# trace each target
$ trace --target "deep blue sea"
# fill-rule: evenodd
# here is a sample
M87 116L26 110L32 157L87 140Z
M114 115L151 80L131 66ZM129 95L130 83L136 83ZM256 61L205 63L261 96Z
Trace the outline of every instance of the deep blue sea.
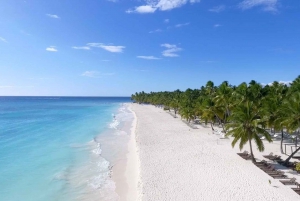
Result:
M132 114L128 109L130 98L115 97L111 98L107 97L0 97L0 200L7 201L50 201L103 200L118 200L115 191L115 184L111 178L111 167L126 148L125 143L128 139L129 125L133 118Z

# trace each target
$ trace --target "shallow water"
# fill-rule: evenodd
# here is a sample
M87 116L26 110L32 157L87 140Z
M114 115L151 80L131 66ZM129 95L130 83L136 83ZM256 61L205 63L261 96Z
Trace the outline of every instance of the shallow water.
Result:
M0 97L0 190L1 200L11 201L20 200L24 201L83 200L117 200L117 195L114 190L116 185L111 179L110 167L117 161L120 154L126 152L126 143L129 138L129 130L133 116L124 103L130 102L130 98L89 98L61 97Z

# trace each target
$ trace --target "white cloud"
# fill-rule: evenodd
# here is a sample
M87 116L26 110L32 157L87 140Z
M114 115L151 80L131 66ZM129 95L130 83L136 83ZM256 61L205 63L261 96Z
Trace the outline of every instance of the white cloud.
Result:
M191 23L186 23L182 24L176 24L175 26L176 28L180 28L180 27L189 25Z
M7 43L7 40L5 38L1 37L0 36L0 41Z
M284 85L291 86L289 85L293 82L291 81L280 81L277 83ZM264 84L266 83L261 83L262 86L266 86L267 85L272 86L274 82L270 82L272 83Z
M200 0L144 0L146 1L146 5L139 6L134 8L135 9L130 9L125 12L130 13L153 13L157 10L165 11L168 10L172 10L172 9L180 7L188 3L188 2L192 4L195 3L200 2Z
M277 11L277 8L278 0L243 0L238 6L239 8L243 10L250 9L257 6L262 6L264 11L273 11L273 12Z
M157 29L153 31L148 32L150 33L154 33L161 32L163 31L161 29Z
M101 48L107 51L115 53L122 53L124 48L126 47L124 46L119 46L109 45L105 45L102 43L88 43L87 45L91 47L96 47Z
M52 14L46 14L48 17L57 19L61 18L59 16Z
M165 19L164 22L165 23L169 23L170 20L169 19Z
M45 49L47 50L45 51L56 52L58 51L55 46L51 46Z
M179 55L175 53L180 51L183 50L175 45L169 44L161 44L161 46L167 48L167 49L162 52L162 55L166 57L178 57Z
M208 11L218 13L224 11L226 7L224 5L221 5L214 7L208 10Z
M223 25L218 24L215 24L214 27L217 28Z
M285 85L289 86L292 82L293 81L279 81L279 83Z
M98 77L99 76L99 72L97 71L85 71L85 72L81 74L81 76L92 77Z
M102 76L108 76L116 74L114 73L101 73L97 71L85 71L85 72L80 75L82 76L96 78L98 78Z
M151 7L153 6L146 5L144 6L140 6L136 7L135 11L139 13L151 13L155 12L157 8Z
M137 58L139 58L149 60L158 60L162 58L158 58L153 56L137 56Z
M71 47L74 49L81 50L90 50L90 47L86 46L79 47L75 46Z

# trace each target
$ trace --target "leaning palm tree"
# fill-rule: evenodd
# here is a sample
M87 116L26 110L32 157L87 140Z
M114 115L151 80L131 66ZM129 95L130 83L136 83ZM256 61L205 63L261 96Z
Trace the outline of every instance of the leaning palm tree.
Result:
M272 142L272 140L268 132L261 128L260 125L261 120L259 115L260 111L260 107L257 107L254 103L250 101L243 102L236 106L232 112L231 116L229 118L230 123L227 124L226 127L228 131L226 136L230 136L234 137L232 144L233 148L240 139L239 148L243 149L244 145L249 142L252 159L253 162L257 162L256 161L253 154L252 145L252 140L254 140L256 144L259 151L264 151L264 145L259 135L263 135L267 141Z

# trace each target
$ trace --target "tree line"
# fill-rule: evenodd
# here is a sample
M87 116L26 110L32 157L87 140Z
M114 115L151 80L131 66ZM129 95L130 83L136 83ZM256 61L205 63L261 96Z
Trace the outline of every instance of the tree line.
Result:
M231 85L226 81L222 82L219 86L215 86L213 82L209 81L199 89L188 89L184 91L179 90L171 91L145 93L144 91L132 94L131 99L137 103L152 104L156 106L161 106L169 110L173 110L175 114L179 114L185 119L190 122L198 118L211 126L214 131L213 123L217 123L222 126L223 133L233 137L232 146L239 142L239 148L242 149L247 142L249 142L252 161L256 162L252 150L252 141L254 141L259 151L264 151L264 144L261 137L264 137L268 142L272 142L272 138L266 130L281 131L281 144L280 149L283 154L283 138L285 130L290 133L297 133L299 136L300 122L300 75L295 80L288 84L281 83L277 81L264 86L253 80L248 84L244 82L236 86ZM285 161L286 164L300 149L299 146Z

